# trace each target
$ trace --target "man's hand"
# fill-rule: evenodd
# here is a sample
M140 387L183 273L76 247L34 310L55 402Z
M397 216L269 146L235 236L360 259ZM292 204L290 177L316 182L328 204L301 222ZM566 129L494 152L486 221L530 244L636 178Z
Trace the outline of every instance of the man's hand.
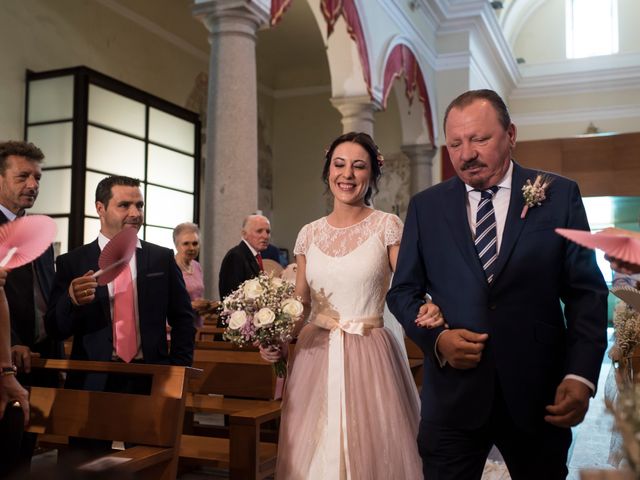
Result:
M437 343L437 349L442 359L446 360L453 368L462 369L468 369L475 368L481 359L481 355L488 337L487 333L477 333L464 329L453 329L447 330L440 334Z
M591 391L587 385L577 380L569 378L562 381L556 391L555 400L555 404L545 407L549 414L544 417L545 421L555 426L568 428L579 424L584 418L588 408Z
M83 275L72 280L69 289L69 295L73 303L79 306L91 303L95 298L95 292L98 285L96 280L93 276L94 271L90 270Z
M617 258L605 255L605 259L610 262L610 267L615 271L623 274L630 275L640 273L640 265L623 261Z
M38 353L32 352L28 346L20 345L15 345L11 347L12 363L17 367L20 372L30 373L31 369L31 359L39 357L41 355Z
M14 375L8 375L4 376L0 376L0 420L4 415L5 410L8 404L17 401L20 405L23 411L25 426L27 425L29 418L29 404L28 393L18 382Z

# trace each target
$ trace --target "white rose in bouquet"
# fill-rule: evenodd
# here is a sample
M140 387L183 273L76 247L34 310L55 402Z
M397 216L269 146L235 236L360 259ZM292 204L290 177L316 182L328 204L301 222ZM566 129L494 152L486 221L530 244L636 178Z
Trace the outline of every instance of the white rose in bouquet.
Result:
M293 318L301 316L303 312L303 306L301 302L293 298L285 300L282 304L282 311L286 314Z
M254 299L258 298L263 294L265 290L258 280L253 279L245 282L243 289L244 296L248 299Z
M259 328L271 324L275 319L275 313L271 309L267 308L261 308L254 316L253 322L255 326Z
M228 328L234 330L238 330L243 327L247 320L247 314L243 311L234 311L229 318Z

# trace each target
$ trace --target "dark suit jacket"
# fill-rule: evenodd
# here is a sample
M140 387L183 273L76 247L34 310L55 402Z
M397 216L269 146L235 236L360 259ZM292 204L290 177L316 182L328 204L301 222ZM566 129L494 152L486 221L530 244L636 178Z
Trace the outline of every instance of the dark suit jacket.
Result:
M11 345L24 345L39 353L43 358L63 358L63 343L47 337L36 345L34 336L35 330L35 311L33 282L37 281L45 303L49 304L51 290L55 273L54 268L54 256L53 247L49 246L45 252L31 263L13 270L8 274L5 289L10 311L11 325ZM0 225L9 221L5 215L0 211Z
M607 289L592 252L566 240L553 231L558 227L589 230L588 223L577 185L568 179L554 175L542 205L531 208L524 219L519 218L524 204L521 188L528 178L534 180L537 172L514 164L510 202L493 284L488 285L475 250L466 210L466 195L464 183L456 177L417 194L410 202L395 275L387 299L390 308L413 340L421 346L426 356L422 394L422 417L428 421L452 427L476 427L486 420L491 410L497 380L513 419L521 428L532 430L542 425L545 405L553 404L556 388L566 374L580 375L596 385L606 344L607 308ZM439 366L434 356L434 344L442 328L429 330L416 327L413 321L426 292L441 309L450 328L463 328L490 335L477 368L465 370Z
M225 256L222 262L219 274L219 284L220 300L229 294L245 281L256 276L260 273L260 269L256 259L249 248L242 240L238 245L229 250Z
M141 240L142 247L136 250L138 312L144 363L183 365L191 365L194 346L194 315L181 273L178 268L171 250ZM58 257L56 264L57 269L49 307L46 317L46 326L49 334L61 340L73 336L71 359L103 361L111 361L113 351L113 334L108 290L107 286L99 286L96 291L96 299L88 305L74 306L67 292L71 281L91 270L98 271L99 246L97 240ZM103 375L73 376L69 374L67 387L102 390L106 379ZM166 322L172 327L170 350L166 336Z

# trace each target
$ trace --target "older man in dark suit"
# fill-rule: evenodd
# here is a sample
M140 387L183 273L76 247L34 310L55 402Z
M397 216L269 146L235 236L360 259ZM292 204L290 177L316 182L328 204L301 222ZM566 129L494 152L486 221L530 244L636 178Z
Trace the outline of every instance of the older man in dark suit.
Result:
M55 386L58 380L57 375L42 373L34 374L30 373L31 356L37 355L47 358L61 358L63 354L63 344L47 335L44 325L44 320L54 275L54 263L53 248L49 247L43 254L32 262L11 271L6 280L5 290L10 310L12 363L18 368L19 381L24 385L34 385ZM21 141L0 142L0 225L10 222L26 214L26 210L33 206L38 196L41 176L41 163L44 158L42 151L33 144ZM7 465L11 463L20 464L24 470L28 468L36 441L36 434L26 433L22 438L19 456L12 455L4 460L4 454L0 452L0 463Z
M138 247L127 268L107 286L98 286L92 275L98 268L99 253L109 241L124 228L139 229L142 223L144 203L137 178L111 176L102 180L96 190L96 207L101 226L98 239L59 257L50 306L46 318L47 331L56 338L63 339L73 335L71 359L107 361L138 362L160 364L191 365L194 343L193 312L182 276L175 262L172 250L139 240ZM99 390L135 390L137 385L123 385L103 374L69 374L66 387ZM166 323L171 326L171 341L169 347L166 335Z
M416 195L410 202L393 284L387 298L391 310L402 323L410 337L423 349L426 358L418 443L423 460L425 479L480 479L488 452L494 444L500 449L513 479L559 479L567 477L566 459L571 440L571 427L582 421L596 387L606 342L607 310L607 289L592 252L564 239L553 231L557 227L589 230L577 184L563 177L523 168L510 158L516 139L516 129L501 98L491 90L477 90L460 95L447 109L444 122L447 146L457 176ZM413 323L426 291L441 309L450 328L421 329ZM539 201L526 208L522 187L533 182Z
M245 281L258 275L263 270L261 253L268 247L271 233L270 221L262 215L251 215L245 218L242 227L242 239L240 243L228 251L222 262L219 274L219 290L221 300Z

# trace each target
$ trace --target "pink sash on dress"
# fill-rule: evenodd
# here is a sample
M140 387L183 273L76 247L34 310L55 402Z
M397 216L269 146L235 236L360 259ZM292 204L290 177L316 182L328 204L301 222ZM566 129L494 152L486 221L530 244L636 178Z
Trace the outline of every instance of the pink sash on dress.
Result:
M363 336L370 330L374 328L380 328L384 326L384 321L381 316L367 317L355 317L340 319L321 313L314 314L310 323L330 331L329 340L328 363L328 388L327 395L328 399L327 422L326 434L328 439L340 439L339 443L328 441L327 465L336 470L327 478L336 479L341 479L340 471L344 466L348 480L351 478L350 471L347 432L345 390L344 333L359 335Z

